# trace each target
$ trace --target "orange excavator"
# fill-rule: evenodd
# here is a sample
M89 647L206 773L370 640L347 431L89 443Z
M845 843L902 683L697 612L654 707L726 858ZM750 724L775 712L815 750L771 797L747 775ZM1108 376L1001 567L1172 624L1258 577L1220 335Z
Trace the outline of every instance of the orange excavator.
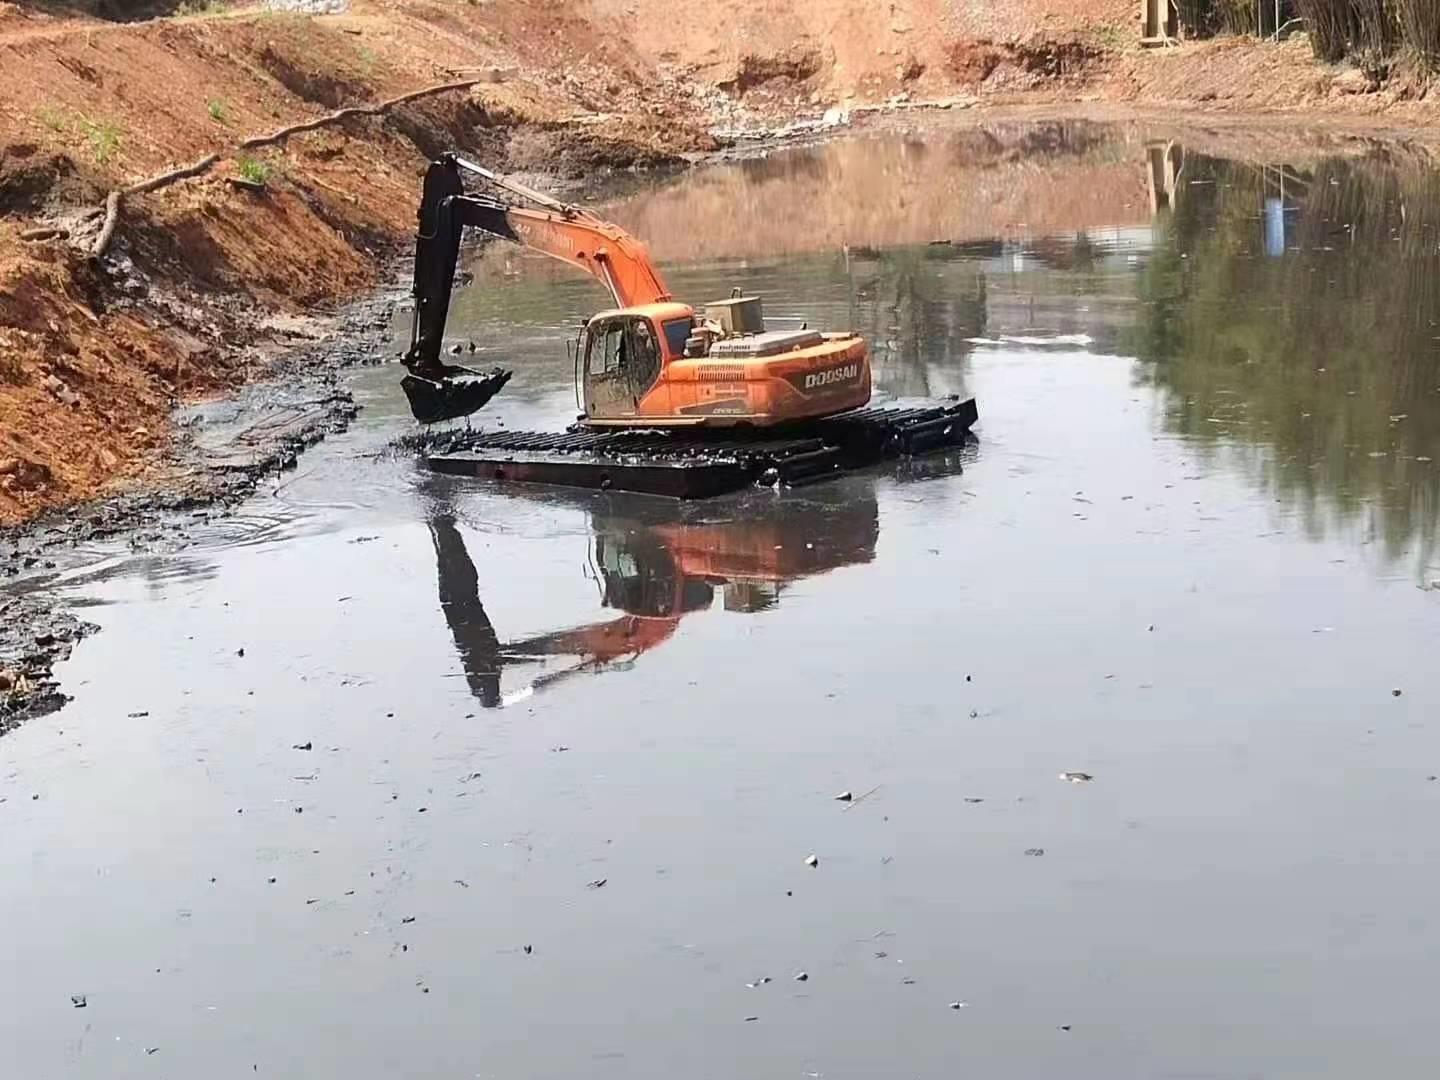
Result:
M616 305L588 319L575 350L575 378L584 409L578 423L590 428L765 427L832 415L866 405L872 389L866 341L852 333L822 333L808 328L768 329L759 297L736 296L706 305L703 312L673 299L642 244L617 226L452 154L430 165L425 176L416 245L412 336L402 384L417 420L433 422L471 414L503 387L510 373L499 370L486 374L441 361L443 339L462 236L466 226L527 246L590 273L607 287ZM490 194L466 194L461 177L462 170L487 182Z

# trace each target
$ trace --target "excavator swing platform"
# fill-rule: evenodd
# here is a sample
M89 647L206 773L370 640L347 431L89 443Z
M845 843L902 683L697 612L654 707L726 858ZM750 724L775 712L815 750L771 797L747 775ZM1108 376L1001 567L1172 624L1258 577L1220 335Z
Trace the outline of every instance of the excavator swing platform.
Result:
M427 424L467 416L485 405L512 377L504 368L483 373L440 360L461 241L466 226L541 252L591 274L607 287L616 305L587 319L572 350L580 415L565 433L455 432L426 458L432 470L500 479L646 492L692 499L756 483L804 482L887 458L962 444L977 416L974 400L911 408L870 408L871 372L867 344L857 333L767 326L760 297L735 296L708 304L702 312L673 298L641 243L617 226L450 153L431 164L425 176L416 241L413 324L402 387L416 419ZM480 177L490 188L484 195L465 192L461 171Z

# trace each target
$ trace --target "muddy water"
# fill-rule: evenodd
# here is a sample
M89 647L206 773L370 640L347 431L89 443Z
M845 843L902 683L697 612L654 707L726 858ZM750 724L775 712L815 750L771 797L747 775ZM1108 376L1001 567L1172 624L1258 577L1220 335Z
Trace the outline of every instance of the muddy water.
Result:
M856 141L703 171L622 201L615 212L661 237L673 289L689 299L758 288L771 313L866 330L886 396L976 394L982 437L966 454L778 495L761 492L700 506L444 482L374 451L407 426L392 369L358 376L364 421L174 557L109 553L61 586L102 628L59 672L74 704L0 742L0 922L9 945L0 1001L9 1076L528 1077L1417 1077L1431 1075L1440 769L1436 524L1440 413L1436 283L1440 180L1395 152L1237 161L1136 130L1049 127ZM457 303L456 333L519 371L486 423L561 424L574 410L563 342L600 296L547 264L492 250Z

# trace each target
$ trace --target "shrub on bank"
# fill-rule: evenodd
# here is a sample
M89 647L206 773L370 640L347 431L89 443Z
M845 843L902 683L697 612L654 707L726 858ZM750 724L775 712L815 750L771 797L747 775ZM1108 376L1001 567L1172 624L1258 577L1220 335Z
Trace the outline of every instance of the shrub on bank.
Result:
M1281 25L1294 18L1301 18L1316 57L1329 63L1352 57L1366 72L1382 70L1401 49L1410 53L1426 70L1440 70L1440 0L1282 0L1278 10ZM1175 0L1179 21L1188 37L1204 37L1219 33L1243 34L1256 32L1257 8L1253 0ZM1260 13L1272 22L1274 6Z

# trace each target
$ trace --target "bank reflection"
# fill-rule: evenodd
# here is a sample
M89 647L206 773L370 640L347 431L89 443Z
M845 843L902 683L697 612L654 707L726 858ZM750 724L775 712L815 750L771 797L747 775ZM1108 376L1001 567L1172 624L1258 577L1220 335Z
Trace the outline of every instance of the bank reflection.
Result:
M611 498L590 513L591 555L601 606L617 612L613 617L521 638L502 638L483 606L480 577L454 515L441 504L428 520L436 559L439 602L472 694L485 708L499 707L583 674L626 669L643 654L670 640L685 617L718 607L733 615L754 614L777 605L789 583L839 568L872 561L879 532L879 515L873 486L827 485L793 497L744 499L724 516L714 508L641 499ZM502 677L513 669L520 683L502 689Z
M1143 308L1134 337L1134 353L1146 362L1141 377L1161 392L1166 428L1192 441L1211 461L1238 469L1300 519L1311 536L1347 531L1363 544L1375 543L1387 562L1406 558L1419 574L1434 560L1440 508L1440 476L1433 463L1440 434L1440 173L1392 148L1362 157L1325 159L1308 164L1244 163L1185 153L1178 180L1157 206L1156 247L1137 280Z

